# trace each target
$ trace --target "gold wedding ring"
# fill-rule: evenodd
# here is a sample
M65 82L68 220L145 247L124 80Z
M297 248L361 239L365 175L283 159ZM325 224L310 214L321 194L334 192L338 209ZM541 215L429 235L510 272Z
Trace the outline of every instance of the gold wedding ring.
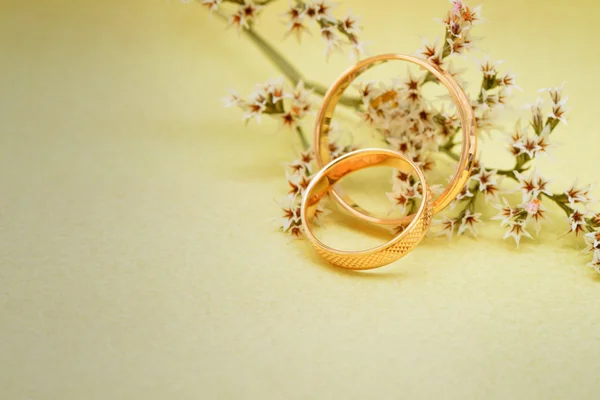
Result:
M469 179L476 153L477 144L475 119L469 99L457 82L450 74L424 59L400 54L384 54L365 59L350 68L339 77L326 93L321 107L318 114L314 134L314 150L317 167L321 168L330 161L329 144L328 135L334 110L345 89L361 74L374 66L394 60L401 60L416 64L426 69L438 79L449 91L457 107L462 127L462 148L457 167L448 185L438 198L433 201L433 211L435 215L455 199ZM417 215L410 215L399 218L382 218L375 216L355 203L343 190L339 184L331 188L330 192L335 201L355 217L377 224L402 226L411 221Z
M376 268L386 265L399 259L412 250L423 238L431 222L433 209L431 198L431 194L422 171L412 162L399 153L391 150L381 149L363 149L348 153L332 161L323 168L313 177L304 194L301 206L301 217L305 235L315 249L321 256L334 265L348 269L363 270ZM410 223L400 233L384 244L374 248L358 251L346 251L334 249L324 244L313 235L311 228L311 221L320 200L345 176L355 171L375 166L385 166L395 168L417 177L421 186L422 200Z
M468 181L475 158L477 145L475 117L469 99L454 78L438 66L420 58L398 54L384 54L363 60L343 73L327 91L317 117L314 135L314 150L317 166L321 169L312 179L305 192L301 206L301 217L304 233L313 247L321 256L334 265L348 269L363 270L381 267L399 259L409 252L421 241L430 225L433 214L437 213L443 209L458 196ZM417 165L397 151L379 149L366 149L353 151L332 161L329 151L329 134L333 113L346 88L362 73L375 66L393 60L402 60L416 64L427 70L445 86L455 102L461 122L462 130L462 147L457 167L447 186L438 198L434 200L423 173ZM415 213L399 218L383 218L375 216L355 203L341 188L340 181L343 177L355 171L374 166L389 166L417 177L421 186L422 201ZM324 244L313 235L311 228L311 222L319 202L326 194L331 194L335 201L352 215L362 220L377 224L403 226L403 230L386 243L371 249L356 251L349 251L334 249ZM394 98L386 98L384 94L373 101L378 102L394 101Z

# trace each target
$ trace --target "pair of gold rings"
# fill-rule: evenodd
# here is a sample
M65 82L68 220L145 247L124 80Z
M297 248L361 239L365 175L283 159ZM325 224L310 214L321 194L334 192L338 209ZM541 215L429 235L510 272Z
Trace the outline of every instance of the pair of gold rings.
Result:
M329 89L325 96L317 117L314 135L314 150L316 163L320 170L312 179L305 192L301 206L301 217L305 235L318 253L328 261L337 266L349 269L363 270L381 267L399 259L409 252L421 241L430 225L432 216L442 210L458 196L468 181L475 158L477 144L475 119L469 99L458 83L450 74L426 60L402 54L384 54L365 59L350 68L339 77ZM429 71L446 87L455 102L462 125L462 149L456 169L446 188L437 198L433 199L425 177L419 167L400 153L391 150L379 149L364 149L351 152L332 161L329 151L329 135L331 120L337 104L346 88L359 76L370 68L394 60L406 61L417 65ZM372 214L355 203L343 190L339 183L343 177L355 171L374 166L388 166L416 176L420 180L422 200L416 213L399 218L381 218ZM315 237L311 229L311 222L318 203L328 193L341 207L358 219L375 224L401 226L405 228L385 244L370 249L358 251L345 251L331 248Z

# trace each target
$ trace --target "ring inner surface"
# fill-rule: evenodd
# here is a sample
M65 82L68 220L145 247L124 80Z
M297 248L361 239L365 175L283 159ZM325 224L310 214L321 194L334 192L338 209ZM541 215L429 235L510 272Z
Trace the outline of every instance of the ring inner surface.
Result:
M369 149L358 151L356 154L345 156L331 164L324 173L317 175L306 193L306 205L307 223L312 225L311 221L313 217L315 209L319 202L328 192L332 186L338 184L342 178L354 172L375 167L389 167L397 169L413 175L426 189L426 184L422 180L424 177L421 172L411 163L399 154L389 150L380 150ZM368 229L371 239L378 238L389 238L389 230L381 230L380 227ZM427 201L422 201L417 210L416 215L421 216L425 210ZM336 250L326 245L318 238L311 233L315 240L328 249L335 252L339 251L346 252L342 250ZM371 251L389 244L389 240L388 242L373 247L357 251L362 252ZM418 221L416 217L404 230L407 234ZM361 235L360 242L364 244L365 235ZM400 234L393 239L395 241L400 239ZM362 233L367 233L364 228L360 228Z

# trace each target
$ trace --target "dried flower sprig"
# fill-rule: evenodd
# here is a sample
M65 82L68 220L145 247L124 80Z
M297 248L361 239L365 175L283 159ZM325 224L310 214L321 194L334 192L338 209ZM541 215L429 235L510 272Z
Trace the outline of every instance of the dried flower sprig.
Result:
M230 26L236 27L239 33L244 35L251 40L276 67L293 86L297 85L300 81L304 82L305 88L323 97L327 89L325 85L306 79L299 70L295 67L262 36L256 31L255 26L259 16L265 7L269 6L276 0L264 0L255 2L251 0L194 0L209 9L212 13L226 22ZM331 27L334 23L338 31L346 37L355 54L363 55L365 43L360 41L358 35L360 29L358 25L358 19L350 14L340 19L330 17L333 6L327 1L295 1L297 9L319 8L321 16L312 18L320 25ZM357 99L344 96L340 99L340 104L348 106L356 106L360 103ZM290 34L290 26L283 36L284 38ZM193 0L181 0L187 4ZM326 56L331 52L326 49ZM224 8L227 3L229 11ZM338 41L340 46L345 43ZM287 15L290 19L290 10ZM329 18L326 22L325 15Z
M451 238L469 232L475 236L477 226L482 223L481 197L499 211L495 218L505 230L504 238L512 237L518 247L523 237L532 239L531 227L538 235L549 212L548 204L553 203L565 213L565 234L582 238L586 247L583 251L592 255L590 266L600 273L600 214L590 211L592 185L574 185L557 194L549 190L549 180L534 167L536 160L554 146L550 136L560 124L566 125L567 101L562 87L541 90L545 98L540 97L531 105L528 125L517 121L506 136L507 150L515 160L511 169L488 168L481 163L476 163L469 182L444 216L437 221L438 233ZM260 14L273 0L197 0L250 39L279 70L289 82L290 88L280 80L260 84L246 100L233 93L225 104L242 108L246 121L267 115L278 120L283 127L296 132L303 148L298 159L289 165L286 174L289 190L282 205L281 230L296 238L301 236L299 201L315 170L312 155L302 130L302 123L315 107L315 99L326 92L325 86L307 79L254 29ZM460 121L453 109L446 110L423 98L422 87L438 82L432 74L417 75L409 72L408 78L395 81L390 86L375 82L357 83L358 96L343 96L339 103L356 111L361 120L376 131L386 145L404 154L426 171L431 171L437 158L441 156L454 160L459 159L455 149L459 144ZM294 1L283 14L287 27L284 37L293 35L299 40L310 31L309 22L317 27L325 43L325 56L349 46L354 57L364 55L364 43L359 40L358 18L349 14L341 18L333 16L333 5L327 1ZM482 21L480 6L473 8L460 0L451 0L451 8L440 22L445 26L443 43L426 42L418 54L446 70L461 82L461 72L453 67L452 58L470 53L474 48L473 26ZM502 112L511 99L513 90L518 88L513 73L501 71L502 62L492 62L487 56L480 62L481 82L471 101L479 130L491 136L507 131L502 126ZM395 171L388 197L394 209L407 213L412 213L420 195L418 186L411 178ZM338 128L337 134L330 134L330 152L334 158L355 148L351 143L342 144L344 136ZM521 200L513 203L503 195L516 191L522 193ZM228 14L224 8L226 2L231 10ZM323 215L325 209L319 209L317 217ZM550 105L545 107L544 98Z
M349 12L341 19L336 18L333 14L334 4L326 0L320 0L318 1L296 1L288 10L284 15L287 19L288 28L286 35L294 34L299 42L304 33L309 33L310 31L306 24L308 20L314 22L318 27L321 37L325 43L325 55L327 59L332 52L340 50L342 46L349 45L352 49L351 55L355 58L361 58L365 53L365 43L359 40L359 36L361 29L359 25L359 19Z
M254 118L259 124L263 115L268 115L279 121L281 127L296 131L301 141L304 148L308 148L308 143L305 138L300 124L303 119L312 112L313 106L311 99L311 91L305 89L303 81L299 81L293 90L289 88L281 78L256 85L255 91L245 100L240 97L235 90L231 92L230 96L224 99L225 106L228 107L236 106L245 112L243 119L247 122Z

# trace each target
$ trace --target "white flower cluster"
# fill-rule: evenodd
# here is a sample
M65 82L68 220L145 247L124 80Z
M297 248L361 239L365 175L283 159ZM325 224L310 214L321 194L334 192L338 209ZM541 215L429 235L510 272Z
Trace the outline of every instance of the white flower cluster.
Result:
M289 88L282 79L266 81L265 83L256 85L254 92L245 100L238 95L236 91L231 92L230 96L224 99L225 106L228 107L236 106L245 111L243 118L246 122L254 118L260 124L262 114L267 114L279 121L280 125L285 128L294 129L299 126L299 124L308 114L312 113L313 105L310 98L311 92L305 89L302 80L297 84L295 88Z
M433 166L433 162L428 154L433 151L437 151L439 145L458 130L459 123L457 117L453 114L443 114L434 109L421 95L421 87L423 83L423 78L416 78L411 75L404 81L397 81L389 85L371 83L360 83L356 85L362 99L363 107L359 114L362 119L381 133L392 149L400 152L424 170L430 170Z
M318 0L316 1L296 1L284 15L286 17L288 26L286 36L293 35L300 41L303 33L311 32L307 26L307 22L312 22L318 27L321 37L325 43L325 56L328 57L332 52L341 50L343 45L348 45L352 48L351 56L358 59L365 55L365 43L359 40L358 36L361 30L359 26L359 19L349 12L345 17L339 19L334 16L332 11L335 7L334 3L324 0Z
M493 62L486 56L480 64L480 70L482 74L482 83L477 99L472 101L472 105L476 119L477 125L479 130L489 133L493 130L497 130L498 128L495 122L500 116L501 112L507 103L512 93L513 89L521 89L515 82L515 76L509 72L504 73L500 73L498 68L503 62L501 61Z
M536 168L528 165L540 155L548 153L548 149L552 146L549 137L559 122L567 123L564 119L566 98L561 99L562 87L542 90L549 92L552 103L552 112L545 116L543 112L543 101L540 97L529 107L531 112L531 119L525 128L518 121L509 140L508 150L515 158L515 166L513 170L505 170L505 174L515 180L522 195L521 203L512 206L505 198L502 203L496 203L495 207L501 212L493 218L501 221L501 225L507 228L505 238L512 237L518 246L522 237L533 238L526 228L534 223L536 232L540 233L542 221L546 218L547 210L543 203L544 199L561 203L559 196L551 193L548 186L550 181L543 177ZM572 211L569 207L563 208L567 211ZM574 218L579 218L576 213Z
M473 8L470 7L460 0L451 0L452 8L448 12L446 17L439 21L445 25L445 33L444 42L441 47L438 47L437 42L431 45L426 43L420 54L436 65L442 67L444 63L444 58L455 54L462 55L473 48L473 39L471 35L471 27L481 21L481 6Z
M592 219L591 223L594 229L583 236L586 242L586 247L585 252L594 254L593 255L592 261L587 264L597 272L600 273L600 216L596 216L596 217Z
M385 193L391 202L394 209L399 210L404 214L416 205L416 199L422 198L422 191L420 182L415 180L413 176L405 172L399 170L394 172L393 179L393 187L392 192Z
M256 22L258 16L268 2L267 0L256 4L253 0L240 0L242 1L228 1L235 5L235 11L229 15L228 20L230 25L236 28L239 32L244 29L250 29L252 24ZM223 2L229 2L226 0L196 0L206 7L212 12L221 12L221 6ZM193 0L181 0L185 3L191 2Z
M351 50L350 54L352 58L359 59L365 55L365 43L358 38L362 28L359 25L359 18L354 16L349 12L342 18L335 17L332 10L338 5L327 0L298 0L290 3L288 10L282 15L285 19L287 27L284 37L293 35L300 41L304 33L311 33L307 23L312 22L317 28L326 45L324 53L327 59L334 51L342 51L344 46L349 46ZM260 13L272 0L196 0L213 12L218 12L222 15L228 15L229 25L235 27L237 31L250 30L257 21ZM222 8L223 3L230 3L234 11L226 14ZM193 0L181 0L186 4Z
M314 155L312 150L307 150L300 153L298 159L288 165L286 170L286 174L289 190L287 194L281 203L282 215L278 222L278 226L281 231L289 235L291 238L298 239L302 237L301 208L300 206L301 200L311 180L315 168L314 161ZM313 222L318 225L322 217L328 213L321 201L315 211Z
M308 149L304 151L300 151L298 159L287 165L286 170L286 177L289 189L287 194L280 204L283 211L283 216L278 221L278 226L281 231L288 234L293 238L297 239L302 237L302 229L300 217L300 206L301 200L313 176L317 169L312 149ZM337 124L332 124L329 130L329 143L328 148L331 159L335 159L357 148L350 144L343 145L339 142L342 134ZM320 202L315 212L313 222L318 225L321 218L330 212L325 208L324 202Z

